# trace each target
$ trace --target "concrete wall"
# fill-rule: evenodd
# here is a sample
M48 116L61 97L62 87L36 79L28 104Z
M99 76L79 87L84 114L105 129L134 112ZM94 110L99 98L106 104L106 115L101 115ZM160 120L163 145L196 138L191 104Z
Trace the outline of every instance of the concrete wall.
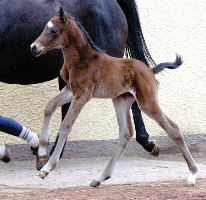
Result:
M184 134L202 134L206 132L206 99L205 95L206 81L206 55L205 57L206 47L205 32L206 4L205 0L184 0L180 1L174 0L137 0L144 34L149 50L157 63L165 61L173 61L175 57L175 52L181 54L185 61L181 68L174 70L166 70L157 76L157 80L160 82L159 91L159 97L162 107L169 117L179 124L181 129ZM42 84L26 86L10 85L0 83L0 114L4 116L12 117L33 131L40 133L43 116L43 111L47 101L52 97L56 95L58 91L57 80L55 80ZM71 134L68 140L87 140L114 139L118 137L118 128L111 100L93 100L86 105L74 126ZM150 135L155 136L165 135L165 133L151 120L144 116L146 126ZM60 109L58 109L53 119L51 130L51 141L53 140L60 124ZM0 143L22 143L22 140L0 133Z

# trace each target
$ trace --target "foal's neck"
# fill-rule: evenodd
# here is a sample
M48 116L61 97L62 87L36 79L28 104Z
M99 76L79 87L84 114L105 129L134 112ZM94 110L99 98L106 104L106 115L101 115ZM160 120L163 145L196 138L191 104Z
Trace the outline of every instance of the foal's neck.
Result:
M76 67L83 62L86 62L84 61L89 59L88 58L96 52L92 47L84 33L79 26L75 21L71 21L66 31L67 35L67 39L68 38L62 48L64 59L64 65L68 65L70 67L68 68L75 67Z

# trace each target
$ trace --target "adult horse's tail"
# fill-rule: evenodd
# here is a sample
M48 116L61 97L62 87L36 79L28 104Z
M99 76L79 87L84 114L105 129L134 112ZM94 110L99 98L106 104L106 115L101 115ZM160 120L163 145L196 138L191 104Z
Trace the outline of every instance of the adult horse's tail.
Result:
M152 67L156 65L150 54L145 41L144 38L142 31L140 22L139 17L138 10L136 5L135 0L117 0L117 1L124 13L126 17L128 25L128 35L126 53L132 58L134 58L143 61L147 66Z
M126 55L129 57L137 59L143 61L147 66L151 67L156 66L156 64L152 58L149 52L143 35L139 18L138 11L135 1L136 0L117 0L117 1L124 13L126 17L128 25L128 35L126 51ZM140 109L139 109L137 104L135 101L132 106L132 110L133 116L136 132L136 141L142 145L144 149L151 153L152 155L157 156L158 156L159 152L159 148L153 141L149 141L149 136L145 128Z

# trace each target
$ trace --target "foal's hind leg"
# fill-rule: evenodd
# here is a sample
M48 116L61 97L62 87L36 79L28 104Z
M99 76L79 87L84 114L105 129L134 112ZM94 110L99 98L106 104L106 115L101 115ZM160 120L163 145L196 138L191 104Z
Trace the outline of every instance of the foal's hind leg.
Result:
M133 135L133 131L132 126L130 115L130 109L131 105L134 100L133 95L132 97L129 93L122 95L112 100L115 108L117 118L119 127L119 138L118 147L112 158L104 170L102 174L99 178L93 180L90 184L90 186L95 187L99 185L104 181L108 179L112 176L113 171L118 160L126 148L129 142Z
M49 141L48 138L49 131L49 127L53 112L57 109L56 108L66 103L71 102L73 96L71 90L66 86L67 87L63 88L59 94L48 102L46 106L44 116L44 120L41 133L39 140L39 146L37 160L36 166L38 171L39 170L44 166L48 159L48 154L47 149Z
M196 174L198 170L196 165L192 157L181 133L177 125L168 118L162 111L155 97L150 97L147 101L147 102L142 103L140 100L139 102L141 106L140 107L145 113L153 119L165 130L168 135L176 144L180 150L187 163L188 167L189 167L190 175L188 179L188 183L194 185L196 180Z

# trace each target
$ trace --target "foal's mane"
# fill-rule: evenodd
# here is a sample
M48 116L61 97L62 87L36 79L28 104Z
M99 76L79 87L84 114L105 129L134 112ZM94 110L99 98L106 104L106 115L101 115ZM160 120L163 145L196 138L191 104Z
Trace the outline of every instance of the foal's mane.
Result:
M94 41L92 39L89 34L83 26L79 21L75 19L76 18L72 16L67 14L68 16L72 17L72 18L77 24L82 31L86 37L92 48L99 52L104 53L105 53L102 49L95 45Z

